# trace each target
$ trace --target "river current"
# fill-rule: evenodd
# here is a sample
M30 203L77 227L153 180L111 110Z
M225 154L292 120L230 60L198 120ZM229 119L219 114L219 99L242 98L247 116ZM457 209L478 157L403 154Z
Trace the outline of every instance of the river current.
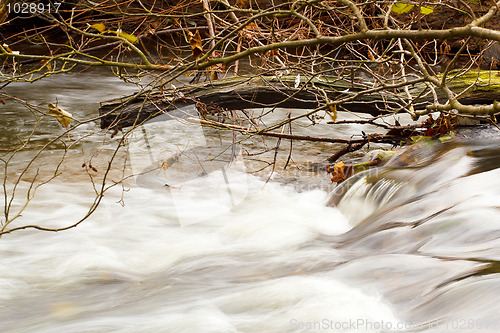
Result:
M278 165L271 176L270 168L254 172L267 164L262 156L249 154L275 146L276 140L233 143L231 132L226 137L186 120L157 119L137 129L129 136L115 159L107 184L127 177L123 184L108 189L96 211L78 227L56 233L29 229L15 231L0 238L0 332L394 332L498 332L500 328L500 265L500 154L498 129L484 129L479 133L464 133L446 144L423 144L411 153L419 157L414 165L402 166L401 155L382 168L359 174L335 189L325 173L313 167L327 158L331 145L295 144L292 159L300 169ZM56 120L45 116L30 139L33 143L10 160L5 188L8 197L25 165L53 136L62 135L32 165L18 185L12 212L20 210L36 170L42 177L50 177L63 155L62 174L39 188L30 203L11 227L31 224L53 228L71 225L84 216L95 198L95 184L97 188L122 134L115 136L99 131L97 122L84 123L67 137ZM97 113L98 102L132 92L134 88L98 72L59 76L32 85L12 84L5 91L37 105L56 103L79 120ZM2 155L25 139L35 122L32 112L7 98L0 119ZM331 135L331 126L297 127L296 132ZM353 125L339 128L335 135L348 137L357 127ZM290 145L281 142L279 159L286 160ZM64 154L64 146L81 139ZM290 110L276 110L280 117ZM189 116L193 110L181 110Z

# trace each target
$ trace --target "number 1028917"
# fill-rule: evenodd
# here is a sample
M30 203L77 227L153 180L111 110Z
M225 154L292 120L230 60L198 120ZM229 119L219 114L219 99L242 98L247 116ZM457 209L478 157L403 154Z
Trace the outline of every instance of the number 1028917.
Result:
M56 2L44 4L44 3L13 2L12 2L6 5L8 13L23 14L39 14L58 13L61 3Z

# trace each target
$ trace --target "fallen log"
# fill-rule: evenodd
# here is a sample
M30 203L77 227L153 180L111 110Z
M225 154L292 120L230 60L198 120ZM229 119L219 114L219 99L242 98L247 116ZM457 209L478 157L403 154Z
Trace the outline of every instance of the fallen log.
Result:
M321 101L316 88L325 88L329 89L328 97L332 99L344 94L353 93L361 89L344 81L324 82L320 80L303 78L303 86L295 88L296 76L276 77L260 76L258 77L239 77L192 85L176 89L143 93L103 102L99 110L101 118L101 128L111 128L117 126L125 127L140 123L157 115L190 105L202 104L232 110L249 108L276 107L307 109L317 108ZM352 111L363 112L380 113L380 109L376 111L372 105L366 108L363 104L363 97L350 104ZM378 103L384 103L381 99ZM364 101L369 101L365 97Z
M202 106L203 112L208 108L213 110L220 109L234 110L250 108L279 107L299 109L313 109L325 105L327 100L331 103L353 112L365 113L375 116L404 109L407 103L407 94L402 88L409 83L409 92L413 99L414 110L422 110L434 101L434 96L429 87L423 80L390 83L372 82L358 79L350 81L331 77L317 76L311 77L292 75L266 76L236 77L170 89L143 92L125 97L102 102L99 111L101 122L101 128L109 128L133 126L159 115L190 105ZM500 100L500 71L470 71L453 79L447 85L456 93L463 92L458 100L464 104L489 104L496 100ZM435 93L440 103L445 103L447 99L439 89L435 89Z

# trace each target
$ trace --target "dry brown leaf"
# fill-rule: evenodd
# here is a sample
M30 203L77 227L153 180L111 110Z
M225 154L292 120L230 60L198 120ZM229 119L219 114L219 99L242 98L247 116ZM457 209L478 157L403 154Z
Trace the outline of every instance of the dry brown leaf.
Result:
M198 30L196 30L194 34L188 30L187 32L190 44L192 51L193 57L196 59L203 53L202 42L200 34Z
M341 161L336 163L335 163L333 171L331 173L332 177L331 180L336 183L340 182L346 179L347 178L344 172L346 168L345 164Z
M56 118L64 127L68 128L72 120L72 114L68 112L63 110L55 105L51 103L49 103L48 110L48 114Z

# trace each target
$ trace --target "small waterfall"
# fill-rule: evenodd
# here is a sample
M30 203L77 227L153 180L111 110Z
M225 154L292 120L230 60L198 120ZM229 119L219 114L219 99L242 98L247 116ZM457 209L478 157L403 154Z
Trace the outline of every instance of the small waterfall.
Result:
M353 275L360 285L369 284L397 306L399 319L409 322L420 323L417 332L456 332L462 330L475 332L481 329L487 332L497 332L498 307L494 304L500 290L500 271L497 264L500 258L500 216L498 210L500 199L500 151L497 144L470 141L439 144L430 158L432 162L404 167L394 165L394 160L379 169L360 173L334 190L329 199L329 204L338 207L349 219L352 229L341 235L323 238L349 257L345 264L338 267L334 273L334 277L352 281Z

